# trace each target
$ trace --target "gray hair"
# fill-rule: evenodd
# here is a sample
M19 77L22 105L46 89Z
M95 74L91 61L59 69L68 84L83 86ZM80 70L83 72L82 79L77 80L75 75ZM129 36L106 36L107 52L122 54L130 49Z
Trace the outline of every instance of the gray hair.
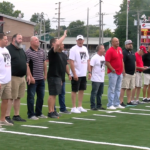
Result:
M100 46L99 44L96 48L96 52L98 52L101 47L105 45L100 44Z

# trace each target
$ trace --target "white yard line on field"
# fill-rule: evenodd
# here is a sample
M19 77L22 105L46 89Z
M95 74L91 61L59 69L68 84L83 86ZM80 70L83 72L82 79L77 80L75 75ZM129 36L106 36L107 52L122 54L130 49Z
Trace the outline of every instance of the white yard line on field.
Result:
M96 119L83 118L72 117L72 119L80 120L84 120L95 121Z
M64 124L74 124L70 122L65 122L53 121L47 121L51 123Z
M36 128L47 129L49 127L39 126L27 125L22 125L20 126L27 127Z
M117 116L106 115L94 114L92 115L96 116L109 117L115 117Z
M146 109L138 109L130 108L130 110L134 110L141 111L150 111L150 110Z
M85 140L81 139L77 139L62 137L52 136L37 134L33 134L29 133L21 132L10 131L0 130L1 133L6 133L18 135L23 135L33 137L38 137L52 139L62 140L69 141L79 142L86 143L94 144L105 145L120 147L132 148L137 149L146 150L150 150L150 148L148 147L138 146L134 145L130 145L115 143L102 142L96 141Z

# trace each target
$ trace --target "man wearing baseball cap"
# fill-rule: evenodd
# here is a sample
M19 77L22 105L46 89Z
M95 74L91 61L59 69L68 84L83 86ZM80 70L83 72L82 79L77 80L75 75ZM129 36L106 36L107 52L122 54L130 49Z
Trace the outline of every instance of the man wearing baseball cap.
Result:
M121 87L120 101L120 105L125 107L126 106L123 102L124 94L126 90L127 96L127 105L135 105L135 104L131 102L131 89L134 89L135 87L135 75L136 63L135 54L132 52L133 48L133 44L131 40L126 40L125 43L125 50L123 50L123 54L124 68L125 73L124 74Z
M140 89L141 91L142 83L142 72L148 68L149 67L144 67L143 63L142 56L147 53L146 48L145 46L140 46L139 52L138 50L135 54L136 60L136 69L135 84L135 89L132 90L132 102L138 104L144 103L140 101L139 102ZM136 98L134 101L135 96L136 94Z
M150 69L146 69L148 70L143 71L144 79L143 94L143 100L141 101L146 102L150 102ZM148 46L148 50L146 54L142 56L144 57L142 57L143 59L144 66L150 66L150 43ZM146 97L146 93L147 91L147 95Z
M70 63L72 80L71 83L72 87L72 91L71 95L72 99L72 104L73 106L71 110L72 113L76 113L87 112L82 106L82 102L83 98L84 90L86 90L86 80L87 68L89 68L89 56L87 48L84 46L83 45L84 41L84 37L82 35L78 35L76 39L77 44L70 49L69 59ZM78 91L78 106L76 109L76 94Z

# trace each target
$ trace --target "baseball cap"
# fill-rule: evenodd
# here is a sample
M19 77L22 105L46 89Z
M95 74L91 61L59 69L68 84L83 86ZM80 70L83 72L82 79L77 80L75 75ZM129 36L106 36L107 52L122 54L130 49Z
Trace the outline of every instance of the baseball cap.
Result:
M77 40L81 39L84 40L84 37L82 35L78 35L77 38Z
M146 48L145 46L140 46L140 50L141 50L145 53L147 53Z
M132 40L126 40L125 43L125 45L132 44L133 43Z

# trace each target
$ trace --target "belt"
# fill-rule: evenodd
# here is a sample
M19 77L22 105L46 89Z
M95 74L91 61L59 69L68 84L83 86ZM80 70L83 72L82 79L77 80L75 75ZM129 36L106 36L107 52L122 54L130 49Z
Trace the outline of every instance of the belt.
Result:
M142 71L141 71L137 71L135 72L142 73Z

